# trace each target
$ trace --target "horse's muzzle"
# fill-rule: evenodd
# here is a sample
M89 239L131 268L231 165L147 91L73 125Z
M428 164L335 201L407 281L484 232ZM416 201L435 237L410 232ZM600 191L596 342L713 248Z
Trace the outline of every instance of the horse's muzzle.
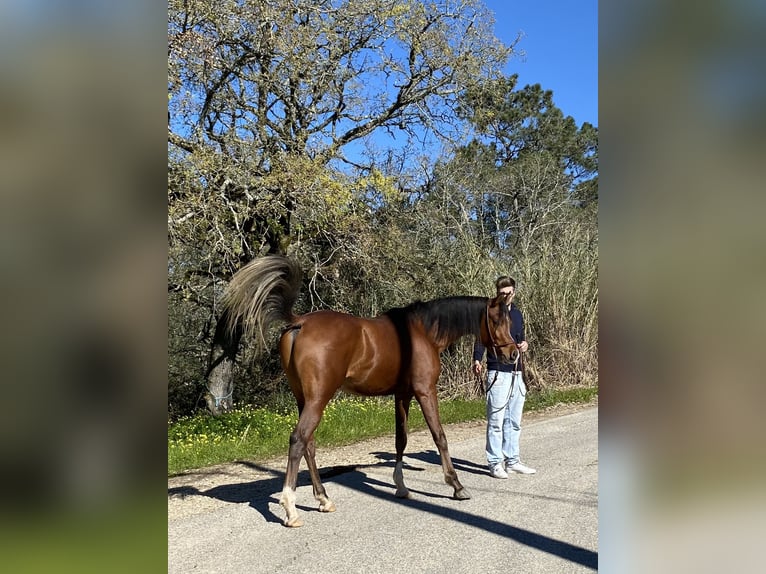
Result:
M501 348L496 349L496 355L500 363L505 365L510 364L515 364L519 360L520 354L518 348L514 346L513 351L508 355L501 351L505 350Z

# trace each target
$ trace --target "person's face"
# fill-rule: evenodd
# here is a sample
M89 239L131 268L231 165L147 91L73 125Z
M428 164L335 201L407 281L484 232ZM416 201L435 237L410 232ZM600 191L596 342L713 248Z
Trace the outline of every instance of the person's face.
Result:
M510 305L511 301L512 301L515 295L515 289L511 286L502 288L497 291L498 295L504 295L506 305Z

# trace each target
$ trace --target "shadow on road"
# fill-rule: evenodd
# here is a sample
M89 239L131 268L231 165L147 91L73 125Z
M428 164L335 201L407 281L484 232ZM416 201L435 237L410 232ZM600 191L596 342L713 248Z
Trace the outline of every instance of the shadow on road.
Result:
M393 484L388 484L368 477L363 473L356 470L340 477L334 481L376 498L381 498L398 504L460 522L464 525L482 529L514 540L520 543L595 570L598 568L598 553L596 552L501 522L458 510L453 507L441 506L418 498L404 499L395 498L392 494L385 492L382 488L393 490Z
M405 456L405 464L403 468L413 470L424 470L407 464L407 459L415 459L430 464L441 466L441 457L436 450L430 450L414 453L407 453ZM473 474L488 475L488 470L486 465L480 465L468 460L451 457L456 471ZM390 452L373 452L372 454L379 459L393 464L395 460L395 454Z
M384 462L367 465L351 465L330 467L319 471L323 482L334 482L367 495L446 518L508 538L536 549L595 570L598 566L598 553L593 551L508 524L459 510L453 506L443 506L423 499L452 499L448 496L410 489L421 497L406 499L396 498L393 494L395 488L393 482L383 482L369 476L362 471L366 468L394 467L394 455L386 453L373 453ZM184 497L194 495L205 496L232 503L248 503L270 523L282 523L282 518L271 511L270 504L278 504L278 498L273 495L282 491L285 474L251 462L238 462L259 472L271 473L274 477L250 482L217 486L204 491L188 486L169 488L168 495ZM453 463L458 471L480 474L487 474L486 468L467 460L453 459ZM413 458L426 463L440 465L440 459L435 450L409 454L405 458ZM298 486L306 486L311 484L308 470L303 470L298 474ZM307 512L318 512L318 508L297 505L298 509ZM411 471L424 469L405 464Z

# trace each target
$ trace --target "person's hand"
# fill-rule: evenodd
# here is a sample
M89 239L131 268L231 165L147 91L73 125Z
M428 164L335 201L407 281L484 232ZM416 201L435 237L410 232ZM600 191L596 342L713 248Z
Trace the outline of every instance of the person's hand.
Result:
M473 371L476 375L480 375L482 371L482 365L480 361L474 361L473 366Z
M522 341L517 345L518 349L522 352L526 352L528 348L528 344L527 341Z

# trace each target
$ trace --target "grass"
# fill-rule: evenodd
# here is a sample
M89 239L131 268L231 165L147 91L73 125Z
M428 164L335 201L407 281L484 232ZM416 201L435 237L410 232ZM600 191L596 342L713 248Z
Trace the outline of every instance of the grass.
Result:
M284 406L271 409L243 407L217 418L203 414L182 418L168 425L168 474L173 475L188 470L242 459L259 460L287 454L289 436L297 421L297 408ZM337 446L375 437L394 433L394 411L392 398L363 399L354 397L340 397L328 404L316 433L317 446ZM547 390L541 393L530 391L525 404L525 413L562 403L585 403L598 394L598 387L584 387L559 390ZM468 400L456 399L440 402L439 409L442 423L447 424L485 419L485 400ZM408 424L410 431L427 427L419 405L413 401Z

